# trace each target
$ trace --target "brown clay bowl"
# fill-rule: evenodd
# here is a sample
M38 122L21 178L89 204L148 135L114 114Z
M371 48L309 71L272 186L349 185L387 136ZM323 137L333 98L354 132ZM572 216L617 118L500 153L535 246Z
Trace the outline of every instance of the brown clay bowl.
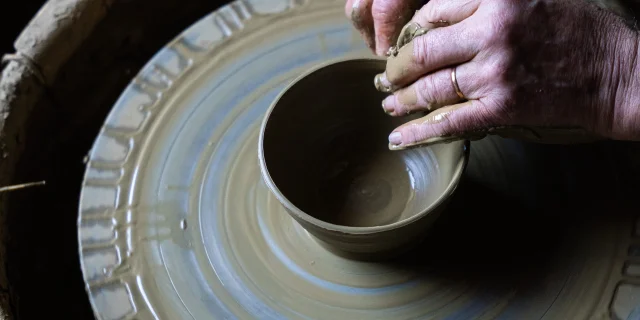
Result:
M459 141L400 151L389 151L387 136L395 127L420 115L398 118L385 115L380 103L386 94L378 92L373 85L374 76L384 70L385 61L372 59L337 60L314 68L293 81L274 102L268 111L262 124L259 145L259 158L262 175L268 187L290 215L325 247L353 258L374 259L398 253L418 242L426 235L426 231L442 211L458 184L468 160L469 152L468 141Z

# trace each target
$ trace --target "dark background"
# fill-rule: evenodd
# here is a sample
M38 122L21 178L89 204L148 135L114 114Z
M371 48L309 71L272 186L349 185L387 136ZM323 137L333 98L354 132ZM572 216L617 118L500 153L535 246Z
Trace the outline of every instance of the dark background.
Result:
M0 7L0 12L4 13L0 18L0 53L11 53L14 51L13 46L14 41L22 30L45 1L43 0L30 0L10 1L4 1Z
M76 319L95 319L85 292L77 254L77 234L70 228L75 228L74 213L62 218L53 218L68 226L58 231L71 234L53 239L51 244L39 245L39 241L34 241L38 233L48 236L47 232L40 232L38 227L29 228L29 219L32 222L39 217L26 217L37 210L16 210L18 217L8 217L9 224L22 225L18 228L13 228L12 233L18 230L18 235L11 234L8 247L7 263L11 297L10 308L11 315L18 319L44 319L49 318ZM0 56L15 52L13 43L46 0L16 0L3 1L0 10L3 14L0 18ZM48 197L28 192L25 196L39 198L42 202L61 197L63 193L54 192ZM78 167L69 172L71 176L78 176L82 170ZM74 198L67 201L60 201L62 205L71 208ZM36 246L42 246L49 254L40 254ZM79 186L77 178L68 182ZM71 187L69 192L76 192L77 187ZM25 228L32 232L24 234ZM55 260L71 260L64 262ZM44 224L51 225L47 220ZM55 246L55 241L61 241ZM61 267L54 267L57 263Z
M77 224L78 203L85 166L83 159L91 147L107 114L121 93L141 67L163 46L190 25L226 2L219 0L119 0L113 2L107 15L93 29L92 33L62 66L54 82L47 86L45 95L29 113L21 129L24 134L15 136L16 143L24 147L12 178L13 183L46 180L46 187L26 189L6 196L8 234L6 259L0 262L6 264L9 288L0 288L1 293L10 295L9 310L15 319L93 319L81 272L78 253ZM14 52L13 42L45 1L41 0L1 1L0 10L0 55Z

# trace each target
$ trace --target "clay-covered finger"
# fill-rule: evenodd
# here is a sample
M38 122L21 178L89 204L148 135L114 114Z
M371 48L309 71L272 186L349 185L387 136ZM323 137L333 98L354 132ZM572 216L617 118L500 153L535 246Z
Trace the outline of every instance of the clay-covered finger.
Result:
M375 34L374 23L372 14L373 0L353 0L347 2L347 6L345 10L352 22L355 28L360 32L369 48L375 52Z
M472 100L441 108L431 113L424 117L408 122L397 128L389 135L389 149L394 150L400 150L416 146L462 139L472 135L475 131L492 126L497 124L497 119L494 119L494 114L479 100Z
M433 29L418 37L399 49L397 55L388 58L385 72L377 78L380 87L395 88L401 88L410 84L425 75L444 68L457 65L472 60L480 50L481 44L479 38L473 34L476 29L463 23L459 23L451 26Z
M351 17L353 6L353 2L356 0L346 0L344 10L345 12L345 16L349 19L351 19Z
M372 17L374 22L375 40L375 53L380 56L385 55L390 47L395 45L400 31L407 22L411 19L421 2L420 0L378 0L373 2L372 11Z
M463 100L457 93L453 84L451 74L454 68L446 68L427 75L408 86L396 91L382 102L384 111L393 116L401 116L421 111L433 111L441 107L455 104ZM478 68L475 63L466 63L456 67L456 79L459 87L466 99L476 99L480 97L476 94L480 85L477 81Z

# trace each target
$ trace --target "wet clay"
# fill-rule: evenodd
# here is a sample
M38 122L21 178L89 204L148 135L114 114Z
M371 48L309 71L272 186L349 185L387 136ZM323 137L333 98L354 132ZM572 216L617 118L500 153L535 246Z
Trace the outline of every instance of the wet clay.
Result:
M320 227L288 213L262 177L258 152L262 118L276 95L299 73L324 60L366 51L360 37L344 19L343 2L311 1L286 2L300 5L281 13L254 14L241 29L216 29L222 18L253 1L236 2L205 18L171 46L195 42L193 35L232 34L210 48L189 54L184 61L194 62L165 88L153 92L154 102L125 95L114 108L107 128L99 133L99 142L91 153L81 201L80 244L88 290L100 318L173 319L554 319L626 319L639 293L634 281L638 272L622 277L625 261L633 239L635 220L619 218L611 200L618 190L614 178L620 163L599 152L581 150L570 157L562 150L493 137L475 142L465 177L438 223L420 245L404 259L375 263L345 259L319 243L333 241L357 243L367 234L389 243L421 234L411 228L424 228L437 210L405 226L396 221L401 233L374 227ZM447 164L455 161L441 144L403 152L422 169L412 171L416 194L437 195L429 185L418 184L451 177ZM100 166L101 156L119 154L117 146L131 148L123 166ZM111 215L100 200L110 195L108 186L117 186L119 200ZM124 130L140 109L149 113L140 131ZM126 92L133 91L148 79L163 79L143 72ZM172 65L161 54L151 61L159 67ZM316 90L330 96L339 89L338 85ZM255 1L274 11L279 1ZM557 205L558 199L576 199L569 208ZM557 228L573 212L576 218L565 228ZM226 74L229 66L247 66ZM117 131L126 139L110 140ZM326 32L342 25L343 33ZM592 207L599 217L583 211ZM286 155L295 149L283 146ZM381 112L379 103L370 107ZM353 50L344 47L358 42ZM348 230L342 239L339 230Z
M414 69L414 43L410 42L398 50L396 57L395 55L388 58L387 62L386 71L386 76L388 80L392 83L403 82L407 83L406 79L411 70Z
M284 204L297 218L313 217L305 222L321 221L318 226L348 232L344 227L358 227L363 228L388 226L427 214L427 209L438 201L455 179L456 170L465 158L462 142L440 148L396 152L389 150L387 136L395 128L408 119L417 119L419 115L400 118L388 116L378 107L385 96L372 86L370 79L384 68L384 61L363 59L338 62L315 70L293 84L275 103L265 123L262 144L264 166L278 193L285 199ZM332 82L333 92L328 95L325 90L317 90ZM436 157L447 158L434 168ZM369 250L375 251L375 242L368 242Z
M418 100L416 89L412 88L404 88L402 89L397 91L396 94L399 102L404 105L413 106L417 104Z
M402 159L387 152L373 152L365 150L358 152L361 148L354 148L350 150L340 150L337 154L331 151L339 149L329 149L330 158L323 164L318 164L319 174L315 180L317 184L316 192L311 193L299 200L299 207L307 213L323 221L338 225L362 227L383 225L395 222L407 217L406 210L407 204L413 197L414 190L411 184L410 173Z

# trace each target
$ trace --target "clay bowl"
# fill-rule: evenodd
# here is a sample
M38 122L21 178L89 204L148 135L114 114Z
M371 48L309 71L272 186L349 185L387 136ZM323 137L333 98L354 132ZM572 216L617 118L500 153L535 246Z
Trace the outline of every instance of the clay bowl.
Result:
M398 125L419 116L397 118L386 115L380 104L386 94L378 92L373 85L374 76L384 70L385 61L370 59L334 61L312 69L292 82L271 105L262 124L259 145L259 158L262 175L267 186L292 217L324 246L349 257L359 259L373 259L387 257L403 251L423 238L426 230L442 211L457 185L468 160L469 149L467 140L400 151L389 151L387 136Z

